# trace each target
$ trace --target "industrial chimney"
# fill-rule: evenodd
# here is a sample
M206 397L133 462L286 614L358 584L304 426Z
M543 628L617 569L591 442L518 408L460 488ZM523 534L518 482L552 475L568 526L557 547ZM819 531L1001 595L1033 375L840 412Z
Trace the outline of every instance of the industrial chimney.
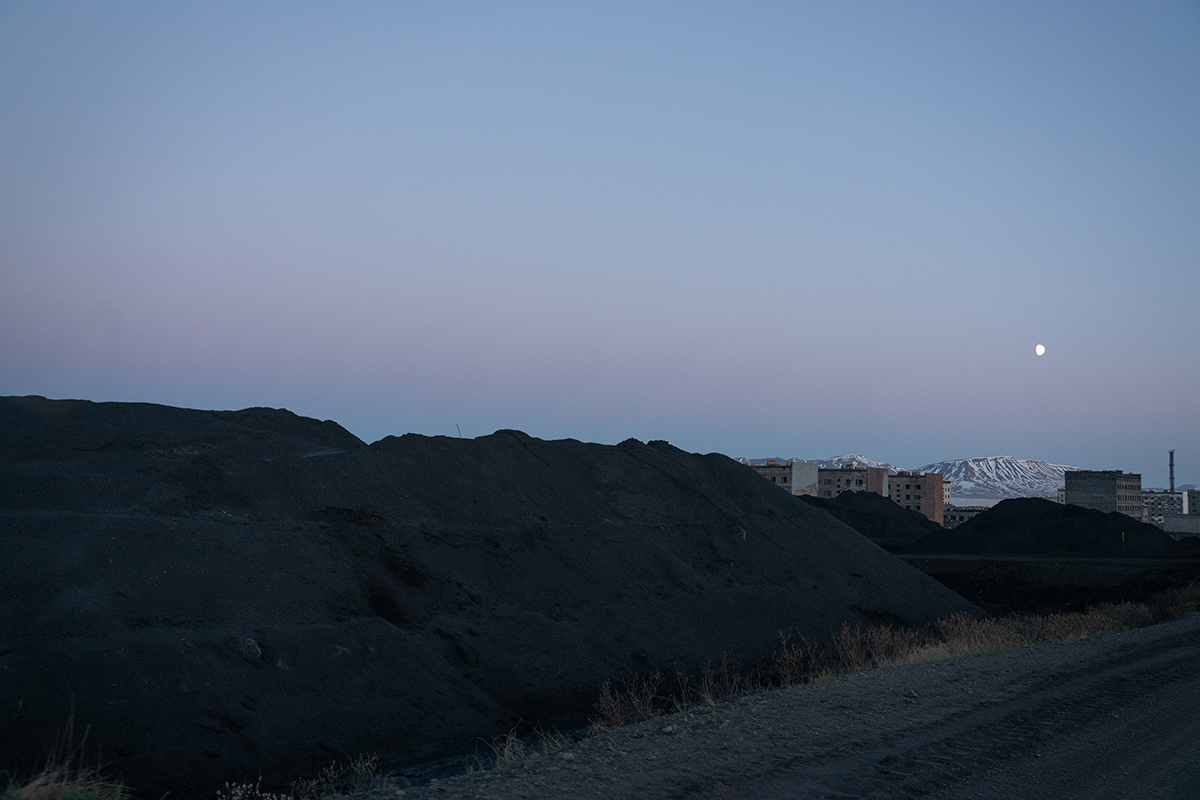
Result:
M1170 486L1169 491L1173 494L1175 491L1174 462L1174 451L1172 448L1169 452L1169 474Z

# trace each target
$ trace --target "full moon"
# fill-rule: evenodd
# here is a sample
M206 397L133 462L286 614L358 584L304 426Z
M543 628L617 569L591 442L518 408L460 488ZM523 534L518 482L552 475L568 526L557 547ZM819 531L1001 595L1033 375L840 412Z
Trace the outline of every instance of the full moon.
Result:
M1035 348L1035 354L1038 356L1043 356L1046 350L1042 344L1037 344Z

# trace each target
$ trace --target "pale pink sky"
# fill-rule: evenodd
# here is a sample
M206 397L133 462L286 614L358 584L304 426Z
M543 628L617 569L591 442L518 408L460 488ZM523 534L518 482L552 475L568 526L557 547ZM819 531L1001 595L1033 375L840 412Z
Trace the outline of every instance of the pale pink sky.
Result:
M664 438L688 450L817 458L852 451L908 467L948 458L1005 454L1091 468L1124 468L1165 484L1166 449L1176 448L1180 482L1200 482L1200 314L1200 11L1189 3L601 3L81 3L0 3L0 376L0 393L158 402L191 407L279 406L339 422L368 441L399 432L478 435L502 428L595 441Z

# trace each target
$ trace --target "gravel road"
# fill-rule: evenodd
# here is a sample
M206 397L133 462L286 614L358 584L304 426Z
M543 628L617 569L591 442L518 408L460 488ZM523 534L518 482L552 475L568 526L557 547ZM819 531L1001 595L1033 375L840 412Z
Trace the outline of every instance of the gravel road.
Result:
M960 660L895 667L828 680L668 716L587 739L564 751L509 768L470 774L399 792L375 792L372 797L521 799L580 798L745 798L749 799L926 797L931 798L1200 798L1200 614L1191 614L1175 622L1079 642L1042 646Z

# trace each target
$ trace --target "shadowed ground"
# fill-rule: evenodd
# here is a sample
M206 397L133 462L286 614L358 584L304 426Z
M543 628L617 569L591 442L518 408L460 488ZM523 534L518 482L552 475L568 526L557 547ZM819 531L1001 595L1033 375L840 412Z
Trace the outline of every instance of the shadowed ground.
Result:
M790 688L658 718L580 742L566 750L502 770L463 776L406 792L406 800L549 800L563 797L656 800L766 800L924 797L934 800L996 800L1014 798L1152 798L1190 800L1200 795L1200 616L1192 613L1178 621L1066 644L1042 645L972 658L885 668ZM378 793L374 800L390 800L394 793Z

